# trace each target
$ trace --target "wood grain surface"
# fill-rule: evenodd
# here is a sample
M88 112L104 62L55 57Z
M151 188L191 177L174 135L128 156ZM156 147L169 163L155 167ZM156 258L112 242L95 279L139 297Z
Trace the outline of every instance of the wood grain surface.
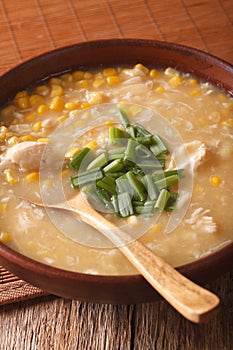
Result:
M199 325L193 324L181 317L164 301L152 304L130 305L100 305L67 300L50 296L37 299L0 307L0 340L0 350L80 350L133 350L148 350L152 349L161 350L232 350L233 322L233 307L232 298L233 290L232 275L227 274L208 286L211 290L219 295L222 301L222 305L219 315L209 323Z
M52 49L83 41L110 38L140 38L170 41L194 47L206 51L233 64L233 0L81 0L0 0L0 74L21 62ZM200 325L193 324L181 317L164 300L153 304L131 305L103 305L83 303L50 296L45 296L0 307L0 350L126 350L130 349L143 350L231 350L233 346L233 276L229 273L208 286L210 290L219 295L221 302L220 314L208 324ZM5 292L5 302L11 302L9 295L9 288L19 288L21 293L19 299L41 295L41 291L34 289L29 285L19 280L0 267L2 274L0 279L1 293Z

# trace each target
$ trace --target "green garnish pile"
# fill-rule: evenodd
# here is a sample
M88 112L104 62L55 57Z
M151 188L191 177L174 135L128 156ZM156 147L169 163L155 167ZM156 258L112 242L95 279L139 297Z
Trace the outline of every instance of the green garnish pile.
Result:
M174 209L178 194L171 187L177 184L184 175L183 169L165 171L166 158L169 151L160 137L152 134L141 125L136 123L131 124L125 111L119 109L118 113L123 129L118 128L114 126L109 126L109 148L99 153L86 147L79 152L69 163L69 167L78 171L78 173L71 177L71 182L74 189L83 188L90 202L96 207L116 213L119 217L127 217L133 215L139 215L152 216L155 211L170 211ZM85 166L83 170L83 163Z

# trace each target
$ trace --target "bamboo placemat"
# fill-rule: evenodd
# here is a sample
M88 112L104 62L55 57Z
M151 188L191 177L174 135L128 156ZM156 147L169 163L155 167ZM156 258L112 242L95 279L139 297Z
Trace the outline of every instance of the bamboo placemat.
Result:
M83 41L112 38L138 38L164 40L194 47L211 53L233 64L233 0L227 0L111 0L65 0L0 0L0 74L21 62L49 50ZM19 279L0 266L0 305L34 297L46 294L42 291Z

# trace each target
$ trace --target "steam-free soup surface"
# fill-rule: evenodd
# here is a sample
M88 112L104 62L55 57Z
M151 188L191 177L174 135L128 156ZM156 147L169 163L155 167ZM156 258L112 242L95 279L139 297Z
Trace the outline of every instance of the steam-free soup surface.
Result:
M193 178L191 199L184 217L177 227L170 233L166 233L166 227L171 213L163 213L160 217L147 231L138 236L143 243L174 266L178 266L200 258L226 245L233 240L232 223L233 206L232 201L233 187L231 177L233 170L232 158L233 152L233 102L232 98L208 83L199 81L188 74L182 74L171 68L162 71L147 68L139 64L130 68L108 68L92 72L77 71L53 78L29 91L20 91L11 103L3 108L1 112L0 141L1 162L0 167L1 176L0 199L0 240L4 243L27 256L47 264L69 270L97 274L133 274L135 270L116 248L110 247L105 248L104 238L93 229L62 212L47 212L42 208L32 205L19 197L22 193L34 199L40 198L41 192L56 194L57 179L55 175L39 177L40 169L40 162L44 150L51 142L51 135L55 133L57 145L53 155L55 173L62 176L63 189L67 196L73 193L70 183L71 170L66 167L71 158L87 145L91 148L100 148L106 144L108 126L119 122L110 112L98 123L99 113L95 112L102 103L124 107L132 122L139 120L145 127L150 128L150 119L140 120L143 110L147 107L163 116L180 134L190 157L190 165L193 169ZM76 130L79 130L77 139L72 140L64 155L61 169L56 167L56 155L62 147L63 141L61 134L55 132L72 118ZM140 218L134 217L127 219L116 218L111 214L105 214L109 219L126 224L134 231L140 224ZM66 237L62 231L62 227L72 231L72 222L76 225L79 237L77 242Z

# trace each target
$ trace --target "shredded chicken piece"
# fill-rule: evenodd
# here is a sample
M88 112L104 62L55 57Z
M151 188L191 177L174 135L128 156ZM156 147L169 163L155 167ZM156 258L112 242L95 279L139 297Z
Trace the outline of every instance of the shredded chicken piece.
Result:
M187 143L185 143L185 147L189 155L189 162L191 166L192 170L194 170L200 165L206 154L207 149L205 144L198 140L194 140L194 141ZM173 155L168 166L168 170L175 169L176 167L175 157ZM187 156L185 160L184 159L184 164L180 165L180 167L184 168L188 165L187 162ZM177 151L176 156L179 155Z
M8 149L5 154L0 156L0 169L5 169L13 164L19 165L20 170L25 171L34 171L39 169L41 159L46 143L42 142L32 142L28 141L30 142L25 142L19 143Z
M217 230L217 226L215 222L213 221L213 217L211 216L205 215L211 212L210 211L209 209L205 209L201 207L193 211L190 217L190 218L185 220L186 223L191 225L193 230L199 232L214 234Z

